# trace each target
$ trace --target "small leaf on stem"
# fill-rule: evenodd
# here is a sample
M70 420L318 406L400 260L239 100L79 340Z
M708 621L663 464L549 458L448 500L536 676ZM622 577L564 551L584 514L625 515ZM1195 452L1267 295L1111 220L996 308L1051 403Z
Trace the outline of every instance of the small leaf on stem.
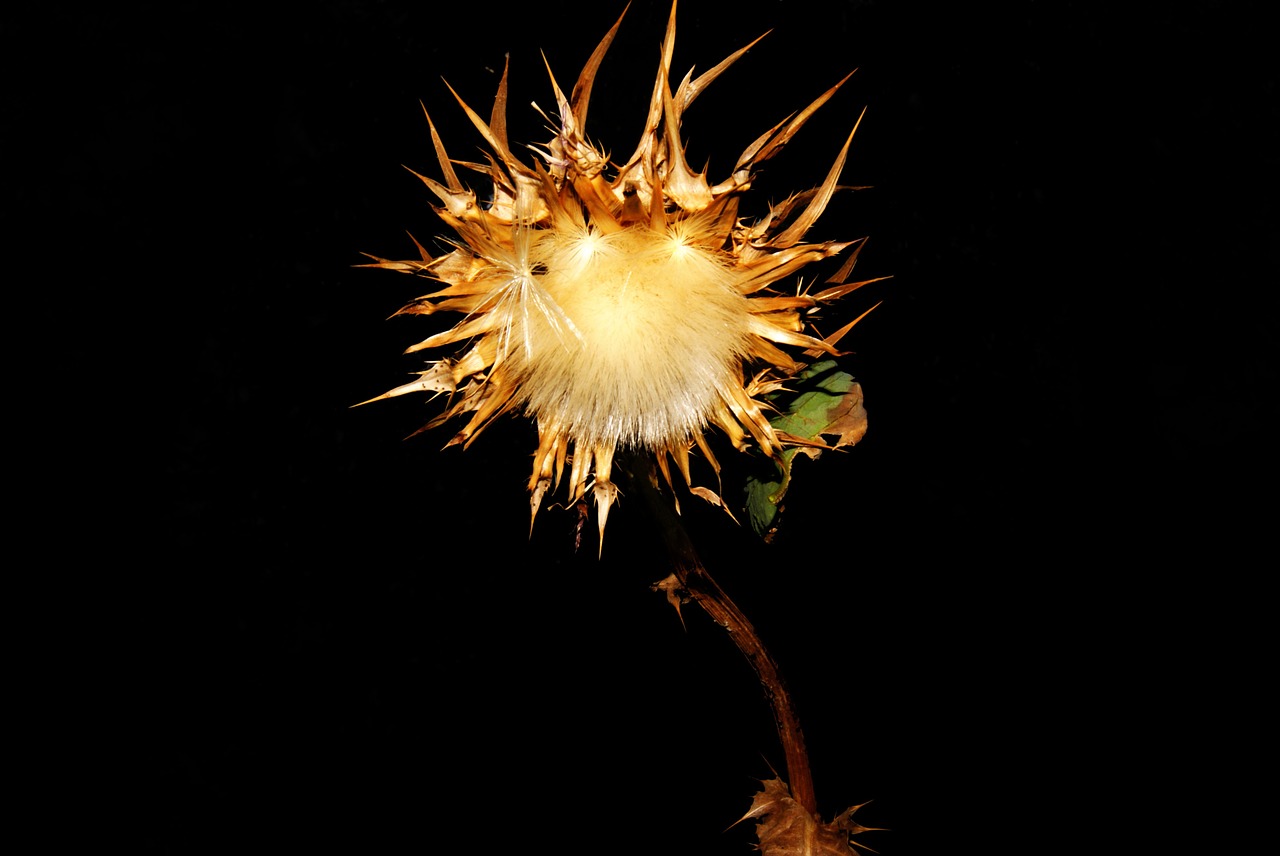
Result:
M782 451L771 473L748 477L746 507L752 527L763 537L768 533L790 484L792 463L798 453L817 459L825 449L838 449L854 445L861 440L868 428L861 387L851 375L839 370L834 360L825 360L813 365L797 376L794 397L784 412L770 421L779 438L794 445ZM829 443L825 438L835 438Z

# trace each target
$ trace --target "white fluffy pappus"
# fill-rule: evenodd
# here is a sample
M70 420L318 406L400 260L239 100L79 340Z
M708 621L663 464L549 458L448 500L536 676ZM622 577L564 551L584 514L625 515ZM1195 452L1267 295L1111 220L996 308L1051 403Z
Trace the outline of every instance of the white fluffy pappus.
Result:
M748 300L733 287L733 277L725 260L706 250L681 243L671 235L636 227L581 241L560 241L554 233L546 233L540 245L549 247L539 282L572 325L571 336L555 326L556 318L540 311L511 319L528 348L514 348L508 356L508 370L520 387L520 401L538 422L554 422L581 443L596 447L621 444L662 449L674 436L690 443L694 432L703 430L723 388L741 382L741 363L748 350Z

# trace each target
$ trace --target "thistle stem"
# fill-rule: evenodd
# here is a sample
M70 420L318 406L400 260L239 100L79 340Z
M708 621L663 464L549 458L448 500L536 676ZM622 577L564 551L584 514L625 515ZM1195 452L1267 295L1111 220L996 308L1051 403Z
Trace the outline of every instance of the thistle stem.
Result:
M811 771L799 720L777 664L764 645L752 624L728 595L711 576L699 558L685 529L669 505L659 493L654 465L629 455L627 471L633 486L644 498L657 523L672 561L674 581L671 577L653 587L666 589L670 598L673 588L700 605L713 621L724 628L758 675L773 712L778 733L784 752L791 797L813 816L817 818L817 806Z

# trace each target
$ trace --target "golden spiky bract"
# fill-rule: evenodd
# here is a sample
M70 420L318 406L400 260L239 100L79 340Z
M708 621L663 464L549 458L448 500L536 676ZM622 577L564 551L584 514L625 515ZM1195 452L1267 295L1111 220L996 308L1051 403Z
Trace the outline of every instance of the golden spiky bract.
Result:
M462 413L472 416L449 444L469 444L493 418L512 410L535 418L540 436L529 482L533 517L547 491L558 486L568 463L570 503L593 494L601 537L617 491L611 475L614 453L623 446L652 453L669 485L671 460L690 486L689 452L695 444L716 471L720 469L703 433L714 425L741 451L753 442L764 455L777 456L784 441L771 426L757 397L776 389L805 365L777 346L795 346L811 357L830 352L852 323L822 340L804 332L803 314L866 283L846 283L862 241L805 243L801 240L833 194L853 135L852 131L821 186L778 203L755 224L738 220L738 204L760 163L774 156L844 81L766 132L745 149L728 179L714 186L687 166L680 136L681 116L702 90L754 44L749 44L695 79L690 71L673 93L668 80L676 33L673 3L644 132L634 155L616 168L587 139L584 128L594 76L623 19L618 20L589 59L568 98L551 79L558 110L558 134L529 166L516 159L506 138L507 73L505 68L489 123L457 99L490 148L487 164L451 162L430 116L428 122L444 182L418 176L443 203L436 212L458 235L454 251L433 259L419 244L420 259L368 265L431 277L446 286L414 300L396 314L463 313L460 323L409 348L408 353L464 342L471 346L456 357L436 360L414 380L372 400L416 392L452 394L452 404L423 430ZM816 293L778 294L768 287L813 262L852 248L841 270ZM493 182L493 202L484 208L458 178L455 163L481 173Z

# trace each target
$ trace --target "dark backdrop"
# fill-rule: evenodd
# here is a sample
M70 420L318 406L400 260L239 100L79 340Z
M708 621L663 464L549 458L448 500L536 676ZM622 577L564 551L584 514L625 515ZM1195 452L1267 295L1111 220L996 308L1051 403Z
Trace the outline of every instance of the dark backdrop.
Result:
M748 833L728 827L781 758L758 684L720 631L689 609L687 633L649 584L667 573L636 501L615 510L603 560L572 551L569 516L547 512L527 542L524 478L535 439L526 423L507 419L465 451L441 450L447 431L401 441L439 408L416 397L349 411L420 365L398 353L436 328L430 319L383 319L422 289L404 276L354 269L363 252L399 258L441 233L427 190L399 165L438 174L418 99L426 102L454 157L472 158L480 143L439 78L486 115L505 53L511 53L511 140L544 141L544 122L527 103L552 104L540 49L566 89L621 6L496 6L357 1L257 5L187 2L150 12L106 8L11 17L4 29L24 67L12 80L9 188L38 317L57 316L53 427L78 521L111 519L101 539L69 535L55 547L79 558L57 577L62 598L89 602L94 631L61 634L87 678L64 725L110 751L105 762L72 762L66 778L125 799L107 838L126 836L144 853L279 850L747 853ZM768 28L774 32L703 96L687 118L690 160L722 178L746 142L856 67L861 69L761 179L758 204L818 183L859 111L868 106L843 181L875 188L840 196L814 231L821 238L871 237L858 272L895 278L855 295L842 311L885 303L853 332L844 366L864 384L871 430L858 448L801 467L777 544L765 546L718 515L694 508L690 524L711 568L773 646L801 708L824 814L859 801L880 853L1038 852L1095 837L1142 839L1178 821L1228 828L1250 800L1217 763L1248 751L1257 705L1249 655L1260 643L1261 537L1271 525L1272 321L1264 298L1277 282L1275 77L1258 14L1210 4L1122 16L1081 4L683 3L674 67L704 69ZM636 144L668 7L635 2L600 75L587 132L619 156Z

